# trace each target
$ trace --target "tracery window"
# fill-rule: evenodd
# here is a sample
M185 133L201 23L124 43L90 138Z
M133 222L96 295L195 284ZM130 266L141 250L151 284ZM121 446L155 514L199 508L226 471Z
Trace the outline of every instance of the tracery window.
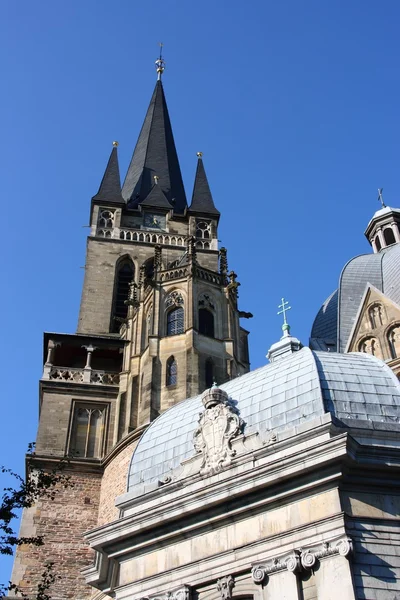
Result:
M118 263L116 270L114 292L113 312L112 316L111 329L112 332L118 332L122 321L126 318L128 310L128 305L126 304L129 294L129 285L134 278L134 266L132 262L128 257Z
M400 325L397 325L390 330L388 334L388 341L390 350L391 358L394 359L400 357Z
M370 354L379 358L383 358L381 350L380 345L377 339L373 337L369 337L362 340L359 345L359 352L362 352Z
M181 307L177 307L177 308L170 310L167 315L167 334L168 336L180 334L184 332L184 309Z
M209 294L203 293L200 297L198 301L199 308L198 315L198 322L199 333L210 337L214 337L214 312L215 306L213 298Z
M166 385L168 386L175 385L177 382L177 363L173 355L167 360L166 371Z
M383 308L380 304L373 304L368 310L369 317L371 328L375 329L376 328L384 324L386 320Z
M99 212L98 221L98 228L114 228L115 210L100 208Z
M211 221L200 220L196 222L196 238L206 239L210 239L211 237Z
M102 454L106 408L105 406L88 406L76 405L74 411L69 452L73 455L82 458L100 458Z

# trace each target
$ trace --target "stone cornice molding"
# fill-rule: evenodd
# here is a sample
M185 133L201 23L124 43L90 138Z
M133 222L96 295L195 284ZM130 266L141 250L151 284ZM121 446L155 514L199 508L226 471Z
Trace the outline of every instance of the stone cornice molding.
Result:
M297 573L303 569L308 570L313 569L319 560L329 557L337 555L348 557L353 548L352 541L349 537L345 536L335 540L324 542L321 544L305 549L300 548L295 550L289 554L271 559L268 563L257 564L252 567L252 577L255 584L264 585L268 582L268 577L273 574L280 571L287 570L293 573Z

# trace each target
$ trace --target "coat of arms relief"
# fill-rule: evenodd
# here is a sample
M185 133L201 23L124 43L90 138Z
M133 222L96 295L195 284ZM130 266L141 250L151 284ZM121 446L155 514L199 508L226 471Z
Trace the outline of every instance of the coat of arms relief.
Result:
M200 470L200 474L212 474L219 471L228 466L236 452L232 447L232 440L238 436L243 432L244 422L240 417L238 411L229 398L226 392L215 386L205 391L202 396L202 401L205 408L204 412L200 413L199 424L194 434L194 446L197 452L203 455Z

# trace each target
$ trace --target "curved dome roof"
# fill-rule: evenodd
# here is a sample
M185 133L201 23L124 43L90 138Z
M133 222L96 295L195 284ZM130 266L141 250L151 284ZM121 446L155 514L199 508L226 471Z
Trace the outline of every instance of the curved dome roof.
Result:
M339 280L339 287L323 304L314 321L311 334L311 347L318 349L332 349L344 352L364 293L367 285L371 284L393 301L400 304L400 244L396 244L386 248L375 254L360 255L352 259L345 265Z
M371 355L354 353L342 354L312 351L305 347L283 359L260 368L220 386L236 405L245 424L245 435L258 431L262 439L267 439L272 431L276 433L304 423L328 412L342 421L362 420L365 427L373 421L387 423L400 422L400 382L386 364ZM128 491L135 489L140 494L145 492L184 460L194 454L193 437L203 407L200 395L181 402L165 412L152 423L140 440L131 460L128 481Z

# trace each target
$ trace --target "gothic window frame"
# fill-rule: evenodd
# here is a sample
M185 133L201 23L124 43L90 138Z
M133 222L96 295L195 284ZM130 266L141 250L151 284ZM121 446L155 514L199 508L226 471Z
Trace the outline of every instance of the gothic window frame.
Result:
M79 400L72 400L71 410L69 432L66 451L66 454L76 458L87 460L99 460L105 455L106 441L106 436L108 427L109 403L87 402ZM89 418L86 427L85 445L83 453L76 450L78 443L78 432L79 424L78 419L79 415L79 411L87 411ZM95 413L100 413L102 421L99 424L99 431L94 433L94 437L91 438L91 427ZM93 454L89 449L93 443ZM81 422L81 427L85 426Z
M115 222L116 210L105 207L99 207L97 222L97 232L106 237L111 237L111 233L115 226Z
M112 308L110 322L110 332L118 333L123 319L125 319L128 313L128 305L125 305L125 301L128 299L129 291L129 285L130 281L135 280L136 274L136 266L131 256L127 254L120 257L115 264L114 275L114 282L113 295ZM122 270L126 266L130 266L132 275L123 282L120 282L119 278ZM122 302L124 305L124 310L121 312ZM123 295L126 299L122 299L118 297ZM121 290L122 285L123 289Z
M212 221L207 219L196 219L195 223L196 227L195 235L196 239L207 240L212 240Z
M387 318L385 308L382 303L378 301L374 301L368 306L367 311L369 324L372 329L376 329L386 324L387 322ZM380 323L376 320L376 316L374 313L375 308L380 310L379 319Z
M391 334L397 329L399 329L399 331L398 335L400 336L400 322L393 322L395 323L390 323L390 324L385 333L385 337L389 348L390 360L395 360L400 358L400 350L398 351L397 351L395 346L394 345L394 341L390 339Z
M166 360L166 386L169 387L176 386L178 381L178 364L173 354Z
M176 335L182 335L185 331L185 322L184 324L185 312L183 306L174 306L167 311L166 316L166 336L168 337Z

